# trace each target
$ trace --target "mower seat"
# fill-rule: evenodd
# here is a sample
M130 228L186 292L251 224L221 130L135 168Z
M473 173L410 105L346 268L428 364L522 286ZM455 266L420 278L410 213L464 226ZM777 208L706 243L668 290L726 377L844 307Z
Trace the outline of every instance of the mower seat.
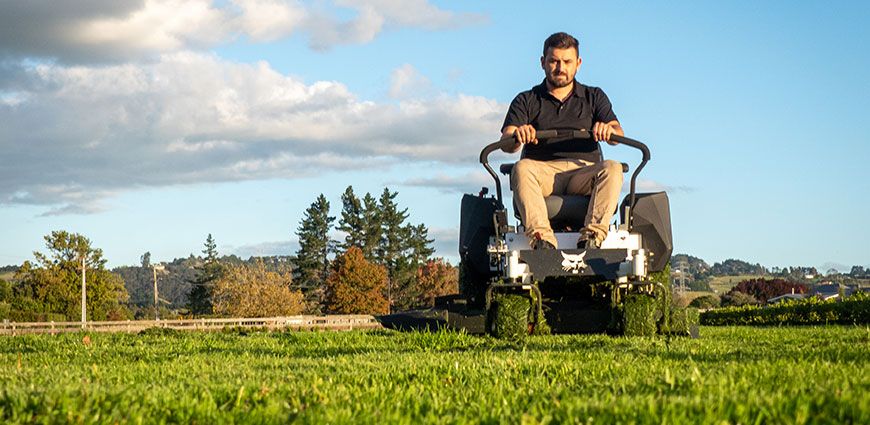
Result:
M578 231L584 221L587 213L591 197L590 196L570 195L552 195L545 198L548 216L551 223L551 227L556 231ZM507 163L501 164L499 169L501 173L510 176L515 163ZM621 163L623 173L628 172L628 165L625 163ZM520 219L519 213L514 205L514 213L518 220Z

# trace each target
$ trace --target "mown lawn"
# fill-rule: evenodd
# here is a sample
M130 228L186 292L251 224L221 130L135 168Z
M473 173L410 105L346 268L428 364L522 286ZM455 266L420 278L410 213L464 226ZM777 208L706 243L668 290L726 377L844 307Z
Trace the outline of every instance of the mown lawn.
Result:
M203 333L89 334L89 344L83 343L84 334L0 337L0 422L9 423L226 423L421 423L633 423L870 423L870 327L793 327L789 328L702 327L702 339L626 338L600 335L532 337L522 344L457 333L402 333L393 331L313 333Z

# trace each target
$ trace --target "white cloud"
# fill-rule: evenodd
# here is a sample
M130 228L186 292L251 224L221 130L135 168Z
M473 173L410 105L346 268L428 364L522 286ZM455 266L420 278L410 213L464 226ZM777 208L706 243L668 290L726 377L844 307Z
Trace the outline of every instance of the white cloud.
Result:
M430 81L426 77L419 73L413 65L405 64L392 71L391 76L391 80L389 92L389 96L395 99L405 98L409 98L429 90L430 86Z
M234 0L233 2L241 11L236 22L240 30L255 40L262 41L269 41L285 37L298 30L309 17L307 10L298 1L266 0Z
M454 265L458 265L459 261L458 254L458 248L459 244L458 240L459 234L459 228L457 227L444 228L438 227L429 228L429 237L434 240L434 246L438 255L443 256Z
M256 42L280 39L297 33L306 35L312 48L325 51L336 45L368 43L384 30L410 27L431 30L447 29L486 22L483 15L451 12L432 5L425 0L402 1L386 0L315 2L301 2L294 0L108 0L84 0L73 2L59 2L46 0L0 1L0 56L54 58L69 63L114 62L147 58L152 59L161 54L193 49L203 49L244 36ZM355 15L349 19L339 19L342 9L351 9Z
M215 43L225 36L224 29L228 24L226 15L212 6L209 0L146 0L141 8L127 15L107 17L96 16L91 19L72 24L73 43L84 45L113 47L155 52L177 50L189 45L208 44Z
M420 178L410 179L400 183L406 186L424 187L435 188L444 193L478 193L483 186L492 187L494 183L493 178L484 172L470 172L463 175L446 175L442 174L429 178ZM506 177L502 183L507 184Z
M357 9L369 9L383 16L387 22L398 26L415 27L433 30L462 27L467 25L484 23L487 18L478 14L457 13L444 10L432 5L426 0L336 0L337 4Z
M224 61L213 55L188 52L161 55L158 60L144 65L68 66L57 64L19 64L14 81L6 81L6 92L15 93L16 102L0 103L0 150L0 204L33 204L50 206L52 214L100 211L100 201L120 191L157 186L272 178L290 178L339 170L377 167L399 161L473 162L482 140L487 140L502 118L506 105L485 98L461 95L383 104L359 100L340 82L323 81L307 84L277 72L266 63L242 64Z
M225 249L231 253L238 256L243 259L247 259L251 257L259 257L281 255L281 256L294 255L299 247L298 241L294 240L289 240L285 241L275 241L244 245L236 247L228 246Z
M636 185L636 192L659 192L663 191L672 193L679 192L689 193L690 192L694 192L697 188L682 185L674 186L651 180L643 179L638 179ZM626 192L630 189L629 177L626 177L623 191Z

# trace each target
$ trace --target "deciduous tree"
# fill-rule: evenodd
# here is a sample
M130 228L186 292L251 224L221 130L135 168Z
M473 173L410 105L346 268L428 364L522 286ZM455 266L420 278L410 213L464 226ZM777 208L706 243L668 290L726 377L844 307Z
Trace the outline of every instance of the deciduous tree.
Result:
M760 302L765 303L768 299L785 294L794 293L802 294L807 292L807 287L802 284L793 282L778 278L772 279L750 279L739 282L729 293L738 292L750 295Z
M387 273L384 267L367 261L358 247L350 247L348 251L336 258L326 282L326 302L327 310L333 313L346 314L386 314L389 310L388 302L383 292L387 282Z
M292 278L290 272L280 272L268 271L262 260L255 260L253 264L243 264L227 267L224 273L214 282L213 297L214 312L219 315L237 317L265 317L295 315L301 314L304 307L303 295L300 291L291 289Z
M117 275L105 269L105 260L101 249L92 248L90 240L82 235L65 231L53 231L50 235L44 236L47 253L34 252L35 263L25 262L15 277L21 283L16 287L17 309L32 314L61 314L69 321L79 316L81 309L81 294L82 262L85 262L87 310L89 320L121 319L127 317L129 313L122 305L128 298L123 280Z
M418 304L414 307L433 307L435 303L435 298L441 296L457 294L459 289L458 284L458 269L452 266L440 258L429 260L418 269L416 278L417 286L420 292L418 299Z

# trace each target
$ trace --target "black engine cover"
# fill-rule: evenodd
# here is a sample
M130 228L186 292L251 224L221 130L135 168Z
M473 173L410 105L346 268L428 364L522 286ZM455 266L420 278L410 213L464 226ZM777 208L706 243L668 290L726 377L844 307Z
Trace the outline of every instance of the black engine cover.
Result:
M496 199L480 197L466 194L462 197L459 239L459 254L462 261L468 265L475 274L482 276L488 276L492 274L489 268L490 259L486 249L491 236L495 235L494 213L501 207Z

